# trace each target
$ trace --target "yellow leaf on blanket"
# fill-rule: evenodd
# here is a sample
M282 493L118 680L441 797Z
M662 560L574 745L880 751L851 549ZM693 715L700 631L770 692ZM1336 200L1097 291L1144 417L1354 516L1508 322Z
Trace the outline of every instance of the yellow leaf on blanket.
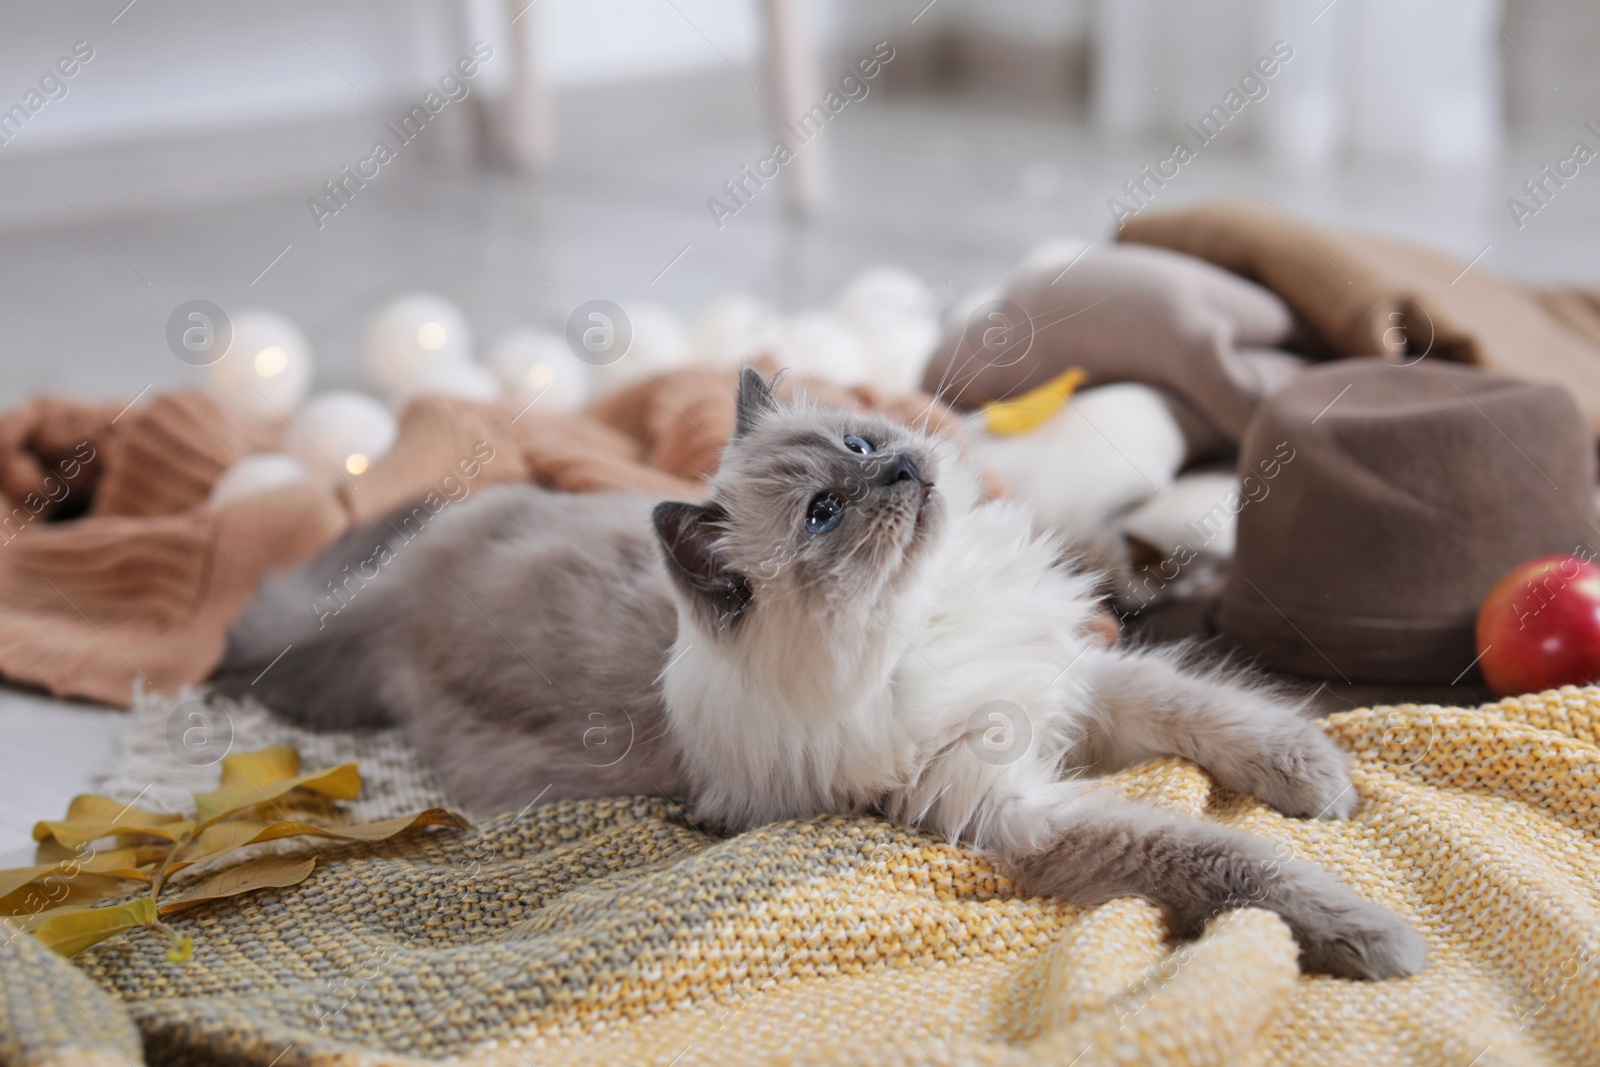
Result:
M164 931L172 938L165 957L171 963L189 963L194 952L193 936L167 926L159 917L201 904L263 889L292 886L306 879L315 867L315 860L273 854L239 863L233 853L244 846L294 837L319 837L336 841L377 842L428 826L469 827L467 820L442 808L368 824L328 826L306 820L323 814L285 816L286 796L300 790L337 800L356 799L363 784L355 762L302 774L298 751L279 746L224 757L216 790L194 795L198 818L147 810L103 796L85 794L74 798L64 819L37 823L32 834L39 843L33 865L0 871L0 912L11 929L31 930L57 951L70 956L124 930L142 925ZM171 885L168 877L200 862L234 864L185 888ZM103 838L117 838L117 847L94 847ZM87 906L110 900L119 903L97 908ZM135 889L143 895L129 902L125 898Z
M76 856L66 860L20 868L0 870L0 904L13 892L33 882L53 878L69 880L87 872L114 878L130 878L148 880L148 874L139 870L135 851L131 849L117 849L100 852L91 852L88 856L80 858ZM0 914L6 914L4 908L0 906Z
M34 839L41 841L51 838L67 848L77 848L105 837L153 837L175 842L194 827L194 823L188 819L155 826L135 826L99 821L64 820L37 823L33 830Z
M64 864L74 860L82 862L89 858L98 863L108 856L118 857L114 866L146 867L163 859L170 852L171 844L157 839L137 840L121 845L114 849L68 848L50 836L39 843L35 850L34 865Z
M128 929L152 924L157 918L156 904L149 897L141 897L122 903L100 908L64 908L33 916L23 921L22 926L53 951L70 958L103 940Z
M431 808L415 815L358 825L322 826L294 820L286 820L270 823L242 820L231 820L213 825L202 832L195 844L195 852L171 864L173 872L247 845L297 836L317 836L340 840L371 842L385 840L412 829L434 826L447 826L463 830L471 825L460 816L443 808Z
M315 858L302 859L273 855L252 860L222 872L176 898L162 903L158 912L164 916L206 902L267 888L281 888L295 885L305 880L312 872L316 864Z
M201 829L231 814L274 801L299 787L336 799L353 799L359 795L361 784L356 763L345 763L330 769L259 783L246 775L211 792L194 794Z
M122 835L146 834L173 840L178 836L171 831L183 821L179 814L152 812L102 796L82 793L71 800L64 820L37 823L32 831L35 840L42 841L53 838L70 850L91 841L116 833Z
M301 761L298 751L289 746L274 746L263 749L230 754L222 758L219 786L227 786L246 782L261 785L294 777L300 772Z
M1085 378L1085 372L1080 368L1074 367L1016 398L986 403L980 410L984 425L990 433L1003 436L1023 433L1036 428L1050 418L1062 407Z
M70 821L99 822L130 827L158 827L181 821L182 816L175 813L153 812L103 796L90 794L79 794L70 802L65 818Z
M262 820L237 817L214 823L202 829L182 857L169 863L169 871L173 872L235 849L251 842L259 833L272 824Z
M151 876L148 872L128 871L103 874L80 874L70 878L48 876L25 885L4 897L0 897L0 916L31 914L72 905L89 905L126 896L137 887L136 883L149 883Z

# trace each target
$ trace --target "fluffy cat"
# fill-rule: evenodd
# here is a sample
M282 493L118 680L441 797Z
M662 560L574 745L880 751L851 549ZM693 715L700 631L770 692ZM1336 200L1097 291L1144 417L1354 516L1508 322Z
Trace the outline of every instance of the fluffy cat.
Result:
M1264 840L1096 789L1093 772L1169 753L1196 761L1223 783L1300 818L1345 818L1358 807L1343 755L1294 703L1239 675L1195 666L1180 652L1105 647L1094 634L1093 580L1064 566L1058 544L1033 532L1029 511L1014 502L977 503L977 479L944 442L872 416L780 403L756 371L742 374L734 435L704 503L659 503L623 493L568 497L521 485L495 488L445 514L416 542L398 539L406 514L349 535L316 563L265 592L236 630L216 685L321 727L399 722L455 795L479 811L515 807L533 800L637 792L683 796L728 831L814 814L876 812L984 850L1025 889L1087 904L1134 894L1163 907L1178 934L1193 935L1219 910L1265 906L1289 923L1306 968L1360 979L1410 975L1424 966L1424 942L1396 915L1360 898L1319 867L1279 856ZM318 632L310 608L376 548L389 548L388 567Z

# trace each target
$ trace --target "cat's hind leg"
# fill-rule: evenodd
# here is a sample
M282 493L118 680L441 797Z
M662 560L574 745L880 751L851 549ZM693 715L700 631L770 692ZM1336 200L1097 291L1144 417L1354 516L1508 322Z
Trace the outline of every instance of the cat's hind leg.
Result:
M1359 798L1348 777L1349 758L1315 724L1300 703L1234 669L1197 666L1184 649L1134 650L1112 649L1087 651L1072 668L1086 688L1092 707L1092 729L1077 757L1081 763L1125 764L1162 755L1179 755L1204 767L1228 788L1254 795L1284 814L1309 818L1345 818L1356 810Z

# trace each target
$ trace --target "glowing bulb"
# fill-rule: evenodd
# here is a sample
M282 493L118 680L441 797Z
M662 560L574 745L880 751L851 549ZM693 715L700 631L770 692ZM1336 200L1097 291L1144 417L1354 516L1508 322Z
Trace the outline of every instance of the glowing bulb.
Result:
M351 475L361 475L369 468L369 459L361 453L352 453L345 459L345 468Z
M572 412L588 404L593 397L592 368L574 355L563 336L542 330L522 328L498 338L486 352L486 364L504 387L507 396L519 410L538 397L538 415Z
M277 376L287 367L289 360L288 353L280 346L270 346L260 350L256 355L253 362L253 368L257 376L264 378L271 378Z
M446 330L440 323L433 321L424 323L418 330L417 339L422 348L429 351L434 351L440 348L446 341Z
M226 355L207 367L208 389L235 414L254 420L277 422L300 406L312 378L312 353L305 335L294 323L278 313L261 310L245 310L232 315L232 337Z

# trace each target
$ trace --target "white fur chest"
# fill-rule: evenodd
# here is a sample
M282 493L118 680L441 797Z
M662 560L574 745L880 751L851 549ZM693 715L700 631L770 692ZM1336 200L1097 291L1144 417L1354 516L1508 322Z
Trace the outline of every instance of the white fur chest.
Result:
M1093 611L1088 580L1059 568L1055 543L1032 535L1028 511L1012 504L988 504L954 516L915 584L890 604L860 605L859 624L809 640L794 631L744 634L736 655L729 647L683 632L663 682L666 701L701 811L733 828L825 812L861 811L880 804L894 817L917 822L931 810L954 813L970 807L1018 762L1049 762L1076 736L1076 686L1067 669L1084 646L1083 627ZM966 816L955 814L936 820L954 838Z

